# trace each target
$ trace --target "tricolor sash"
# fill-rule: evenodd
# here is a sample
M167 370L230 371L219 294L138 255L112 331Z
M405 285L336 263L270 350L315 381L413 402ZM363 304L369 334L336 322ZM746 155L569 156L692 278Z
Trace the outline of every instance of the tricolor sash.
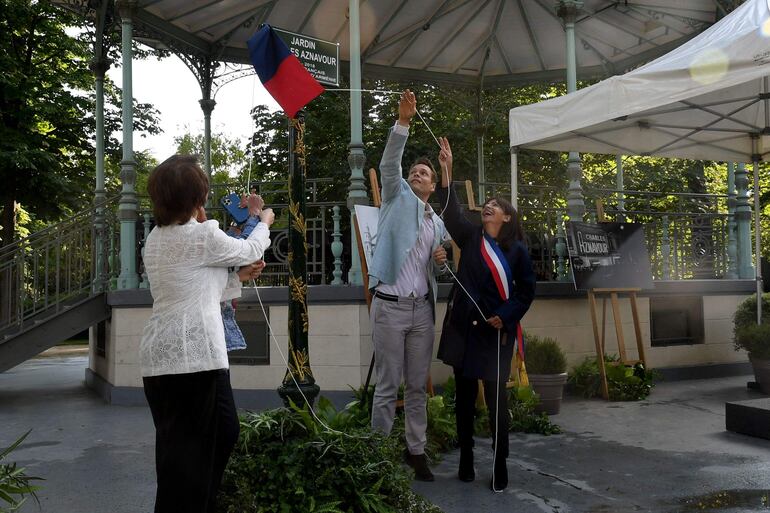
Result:
M510 298L513 282L512 272L503 252L495 240L484 231L481 241L481 253L482 257L490 271L501 299L504 301ZM516 345L515 351L518 352L520 359L524 361L524 351L522 331L520 324L517 324Z

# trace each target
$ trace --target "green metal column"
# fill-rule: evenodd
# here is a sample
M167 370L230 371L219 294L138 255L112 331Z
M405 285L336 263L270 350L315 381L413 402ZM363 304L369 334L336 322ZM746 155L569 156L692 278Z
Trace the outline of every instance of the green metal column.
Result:
M752 264L751 231L751 227L752 211L749 199L748 184L748 175L744 163L738 163L735 173L736 198L735 217L737 225L737 233L738 275L740 279L749 279L754 278L754 269Z
M564 22L566 41L566 58L567 92L571 93L577 90L576 79L577 64L576 59L575 34L575 21L580 10L583 6L583 0L558 0L557 5L557 13ZM571 221L582 221L586 210L581 182L582 176L581 160L578 152L569 152L567 168L569 183L567 194L567 211Z
M728 186L728 194L727 205L728 211L727 232L728 236L727 253L728 258L727 263L727 269L725 274L725 278L730 279L734 279L738 278L737 252L738 254L736 235L736 227L735 214L736 202L735 179L735 164L729 161L727 178Z
M118 289L134 289L138 287L139 279L137 272L136 249L136 237L137 205L135 187L136 174L133 147L133 106L132 83L132 22L137 3L132 0L124 0L117 4L121 19L122 37L122 76L123 80L122 115L123 139L123 157L121 163L121 175L122 187L118 215L120 223L120 265L121 269L118 281Z
M96 214L94 220L94 269L93 292L102 292L107 286L107 254L106 231L103 203L106 201L105 182L104 151L105 147L104 126L104 77L111 63L107 56L107 48L104 41L104 35L106 27L107 11L110 2L103 0L96 8L94 55L89 67L94 76L95 84L95 164L96 178L94 200L96 208Z
M210 205L212 186L212 173L211 150L211 115L216 105L216 101L205 97L199 101L200 106L204 114L204 166L209 182L209 191L208 202Z
M618 221L625 221L625 215L621 214L625 211L624 176L623 158L622 155L616 155L616 188L618 196L617 201L617 208L619 212L621 212L620 216L623 218Z
M289 119L289 206L290 216L288 257L290 274L289 278L288 349L288 368L278 392L288 407L290 399L299 406L304 405L303 393L311 406L321 389L315 383L310 364L308 341L309 322L307 300L307 270L306 265L308 246L306 228L306 204L305 193L306 171L306 157L304 141L304 112L300 111L295 119Z
M351 214L351 266L348 277L348 283L352 285L362 285L363 281L357 242L354 226L355 221L354 208L356 204L367 204L368 200L365 187L363 169L366 162L362 137L362 125L361 88L361 73L359 0L349 0L350 64L350 113L351 135L348 160L351 173L347 202L347 206Z

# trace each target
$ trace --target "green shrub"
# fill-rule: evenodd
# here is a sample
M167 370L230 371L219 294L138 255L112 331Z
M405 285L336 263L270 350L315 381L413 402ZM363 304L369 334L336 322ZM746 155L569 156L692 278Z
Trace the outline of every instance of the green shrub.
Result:
M440 509L431 505L411 491L411 476L402 464L402 449L396 437L385 437L360 426L360 412L347 408L339 412L325 398L320 398L316 413L331 429L344 430L344 434L329 432L314 419L308 410L294 407L247 414L241 418L241 434L225 473L220 498L219 511L230 513L270 512L285 513L297 511L321 513L393 513L405 511L413 513L440 513Z
M521 432L547 435L560 433L561 430L558 425L552 424L548 416L544 413L535 413L534 409L539 402L538 395L529 387L515 387L508 390L508 408L511 432ZM487 407L477 407L474 423L474 433L480 437L491 437L489 419L489 412ZM450 377L443 387L442 396L445 404L451 404L451 423L455 423L454 403L456 386L454 377ZM429 444L432 437L428 436Z
M656 372L646 369L640 362L632 367L619 365L617 356L611 355L605 355L605 370L607 377L609 399L613 401L625 401L642 400L648 397L654 385L654 381L657 377ZM586 357L582 363L574 367L567 379L576 393L586 398L601 397L601 380L596 357Z
M749 352L753 358L762 359L770 359L770 324L764 324L758 325L754 324L742 327L737 330L735 334L735 343L736 349L743 349Z
M508 403L510 418L510 431L514 432L535 433L545 435L558 434L562 431L559 426L551 422L549 416L544 412L537 413L533 410L539 402L539 396L528 386L522 387L514 387L509 390L508 399Z
M753 357L761 359L770 359L770 294L762 294L762 326L756 326L757 294L746 298L738 307L734 315L734 350L746 350Z
M752 325L756 325L756 313L757 309L756 294L753 294L740 303L734 315L734 332L743 327ZM770 293L764 293L762 296L762 317L763 323L770 323Z
M31 496L37 501L36 491L39 487L31 485L31 481L41 480L41 478L26 475L24 468L18 468L16 463L3 463L4 459L24 441L31 431L28 431L7 448L0 453L0 502L0 512L13 512L18 511L27 499L27 495Z
M548 337L541 338L534 335L525 334L526 362L527 371L532 374L559 374L565 372L567 368L566 355L556 340Z

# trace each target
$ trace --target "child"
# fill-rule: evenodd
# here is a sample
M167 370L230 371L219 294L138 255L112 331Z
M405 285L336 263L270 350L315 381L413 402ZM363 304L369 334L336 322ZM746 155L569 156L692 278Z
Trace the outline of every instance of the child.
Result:
M260 196L252 192L249 196L243 195L237 208L225 202L225 207L235 220L245 214L244 209L248 210L247 219L240 224L233 223L226 233L232 237L242 239L246 239L260 221L259 216L265 203ZM225 333L225 339L228 352L245 349L246 345L245 339L235 319L236 300L241 294L239 281L237 285L230 286L223 292L221 304L220 303ZM263 260L254 265L259 267L238 271L239 277L259 275L266 265Z

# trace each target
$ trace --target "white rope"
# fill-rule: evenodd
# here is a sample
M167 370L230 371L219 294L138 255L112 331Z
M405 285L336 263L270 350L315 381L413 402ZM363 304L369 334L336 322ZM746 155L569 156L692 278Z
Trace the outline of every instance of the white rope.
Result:
M492 469L492 479L491 488L494 493L502 493L505 489L497 490L495 487L495 462L497 458L497 452L499 444L499 434L500 398L500 363L501 341L501 330L497 329L497 356L496 379L495 385L496 391L494 433L493 432L494 439ZM443 267L448 271L455 281L462 289L476 307L483 319L487 318L482 311L479 306L451 269L447 262Z
M492 477L491 488L494 493L502 493L504 489L497 490L495 487L495 468L496 464L498 447L500 442L499 430L500 402L500 345L501 347L500 338L500 331L498 328L497 333L497 379L495 384L496 388L495 428L492 470Z
M400 95L403 93L399 91L382 90L370 89L347 89L339 88L341 89L333 88L335 89L327 88L324 90L327 92L367 92L385 94L391 94Z
M267 325L270 336L274 343L291 377L294 384L307 405L310 412L314 419L328 432L338 435L340 435L355 439L365 439L368 437L354 435L336 430L330 427L319 418L315 412L311 403L300 387L290 367L287 359L274 335L264 306L255 280L252 280L252 284L255 289L260 306ZM367 394L367 391L362 392Z
M254 108L254 100L256 84L256 75L254 75L253 78L252 94L251 105L251 109L249 112L252 122L252 139L256 131L256 122L253 117L252 112ZM253 163L253 148L249 153L249 162L247 179L246 186L246 195L250 194L250 181L251 171Z

